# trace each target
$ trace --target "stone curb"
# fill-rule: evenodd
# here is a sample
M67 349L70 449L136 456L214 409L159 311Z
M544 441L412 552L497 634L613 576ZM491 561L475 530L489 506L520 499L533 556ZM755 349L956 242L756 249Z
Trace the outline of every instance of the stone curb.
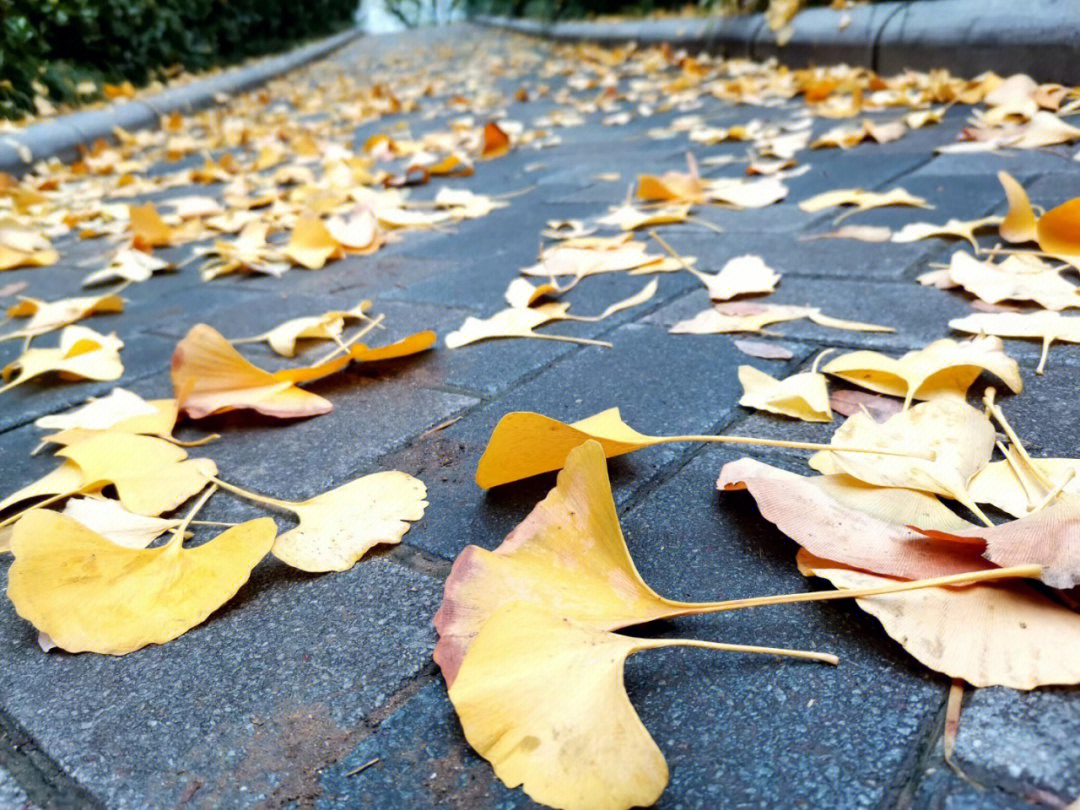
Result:
M922 70L945 68L958 75L971 76L991 69L1002 75L1023 72L1042 82L1080 84L1080 18L1076 0L897 0L854 7L844 11L822 8L807 9L794 17L792 37L781 47L761 14L739 17L716 17L649 20L548 22L477 15L472 19L480 24L567 41L586 40L608 45L633 41L644 44L668 43L676 47L698 48L724 57L748 57L759 60L775 57L791 66L844 62L869 67L887 76L907 68Z
M164 115L177 111L187 113L215 104L221 94L232 95L262 84L278 76L326 56L362 35L362 29L352 28L340 33L282 54L261 59L253 64L224 71L216 75L136 100L118 103L99 109L75 112L30 125L16 132L0 134L0 170L16 175L25 171L36 161L50 158L73 159L77 153L76 147L103 137L111 139L115 126L131 131L152 126ZM27 152L31 157L30 162L23 159Z

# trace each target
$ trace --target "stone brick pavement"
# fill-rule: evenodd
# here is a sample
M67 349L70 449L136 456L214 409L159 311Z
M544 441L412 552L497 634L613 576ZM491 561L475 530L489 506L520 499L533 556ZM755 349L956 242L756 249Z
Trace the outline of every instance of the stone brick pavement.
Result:
M915 277L954 248L936 240L905 244L799 239L827 229L830 216L802 213L797 201L834 187L905 188L934 202L934 212L894 209L861 215L852 222L891 225L1004 212L996 171L1005 168L1029 188L1034 202L1055 203L1080 192L1080 165L1052 151L934 156L931 148L954 139L968 112L955 106L941 124L887 145L801 154L812 171L792 181L788 200L757 211L706 209L698 215L725 228L722 234L694 225L668 227L664 237L709 270L742 253L758 253L784 277L770 301L820 306L833 316L890 324L895 334L840 333L800 321L771 328L795 356L785 363L752 359L735 350L731 336L670 336L666 328L709 304L702 287L686 274L665 275L652 302L601 323L565 325L560 332L610 340L612 349L523 340L492 342L405 360L380 374L349 372L311 386L336 405L328 416L284 425L245 414L215 418L213 456L237 483L288 498L308 496L375 469L400 468L426 481L431 506L401 544L340 574L310 577L268 558L241 592L209 621L176 640L119 658L40 652L32 628L0 599L0 807L141 807L498 808L533 806L520 790L507 790L465 743L430 655L435 639L431 623L451 561L469 542L492 549L552 485L551 475L485 493L472 482L476 461L497 419L509 410L528 409L571 420L617 404L630 424L649 434L721 431L825 441L833 430L740 409L736 367L747 362L779 376L803 368L825 346L912 349L949 334L947 321L971 310L961 296L916 284ZM833 601L658 623L653 632L834 651L843 661L836 669L686 650L634 657L625 676L631 699L670 763L671 783L657 806L717 808L1061 807L1080 794L1080 691L981 689L967 699L954 759L979 787L944 766L940 746L948 681L920 666L854 606ZM129 288L127 311L91 323L125 339L123 385L147 397L171 395L167 367L175 341L197 320L232 335L256 334L289 317L371 300L388 315L389 339L425 327L444 335L469 315L485 316L499 307L505 285L533 260L546 220L595 216L620 201L636 172L681 168L687 144L645 135L680 114L671 111L615 128L589 122L559 131L563 144L479 164L474 178L446 183L488 193L523 191L508 207L445 232L410 236L370 256L348 258L317 272L202 283L194 266ZM763 519L748 495L717 496L713 485L722 463L745 454L739 449L668 444L611 462L613 484L631 551L646 581L674 599L729 598L812 589L793 565L794 544ZM1034 376L1038 346L1010 341L1030 390L1003 405L1034 452L1073 455L1080 436L1075 416L1080 350L1055 347L1046 377ZM23 385L0 401L5 492L51 470L52 459L28 454L39 436L31 421L111 389L111 384ZM391 82L396 58L420 47L443 59L442 47L545 50L544 44L461 26L358 41L332 58ZM75 294L96 245L69 242L57 267L3 274L48 298ZM574 309L592 312L641 285L619 275L582 283ZM707 97L699 114L715 125L788 116L792 108L735 107ZM207 519L234 520L257 514L249 505L223 498L210 502ZM509 117L527 120L556 106L544 100L508 104ZM805 453L767 451L768 461L797 470ZM743 151L726 144L694 149L699 157ZM393 118L360 128L358 141L395 123ZM270 366L274 357L252 345L247 355ZM10 341L0 345L0 365L18 354ZM400 116L421 132L428 124L416 114ZM160 251L182 262L191 247ZM621 183L593 178L618 171Z

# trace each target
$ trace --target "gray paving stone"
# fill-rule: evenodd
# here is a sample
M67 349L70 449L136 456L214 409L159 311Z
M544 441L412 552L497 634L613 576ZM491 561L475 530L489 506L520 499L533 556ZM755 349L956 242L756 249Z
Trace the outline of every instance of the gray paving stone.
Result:
M8 770L0 767L0 809L5 810L37 810L38 806L32 802L26 793Z
M1047 689L1025 693L1003 688L988 688L974 691L965 702L957 739L956 758L959 765L978 781L1004 786L1014 791L1034 793L1030 788L1040 789L1058 797L1064 805L1080 795L1080 767L1071 731L1080 718L1080 707L1075 690Z
M439 583L388 561L370 560L345 573L316 576L300 574L268 558L238 595L204 624L165 646L147 648L120 658L40 652L31 629L6 600L0 608L0 639L8 675L0 692L5 707L74 778L103 798L110 808L187 805L202 808L239 807L317 793L317 771L347 752L369 713L429 666L433 635L429 622L441 590Z
M520 790L509 791L495 776L490 766L468 747L440 676L394 713L378 730L332 767L323 772L321 783L323 792L315 806L321 810L361 807L391 810L403 807L467 807L479 810L507 810L511 808L538 807ZM372 760L378 760L361 772L349 774Z

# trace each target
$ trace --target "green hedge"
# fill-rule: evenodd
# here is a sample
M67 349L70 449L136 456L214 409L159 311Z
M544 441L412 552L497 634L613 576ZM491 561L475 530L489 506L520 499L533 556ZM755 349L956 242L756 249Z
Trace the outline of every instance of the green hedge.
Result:
M277 50L304 39L340 30L352 21L358 0L0 0L0 116L15 117L33 109L34 79L48 87L51 101L73 101L78 81L143 83L175 65L197 70Z

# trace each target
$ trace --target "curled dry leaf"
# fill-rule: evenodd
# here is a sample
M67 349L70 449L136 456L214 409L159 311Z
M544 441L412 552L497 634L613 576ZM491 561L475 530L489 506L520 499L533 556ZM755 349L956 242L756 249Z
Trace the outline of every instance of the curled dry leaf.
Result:
M425 485L418 479L399 471L385 471L365 476L300 503L274 501L278 505L295 512L299 519L299 525L279 536L273 546L273 554L292 567L311 572L342 571L349 569L375 545L383 543L398 543L410 527L409 521L420 520L427 505Z
M171 374L179 408L196 419L231 410L249 408L270 416L289 418L319 415L332 410L331 402L298 387L300 383L315 381L340 371L351 362L374 362L400 358L428 350L437 338L431 330L415 333L386 346L370 347L360 342L340 350L344 355L312 365L267 372L246 360L223 336L205 324L196 324L177 346L172 359Z
M488 121L485 125L482 132L481 159L487 160L503 156L511 150L512 144L509 136L495 121Z
M962 679L976 687L1003 686L1025 690L1053 684L1072 684L1080 682L1080 659L1075 652L1080 642L1080 616L1023 583L993 583L954 588L929 588L917 591L856 599L860 607L880 620L886 632L923 664L950 677ZM797 561L803 575L823 577L842 590L887 584L890 579L800 552Z
M195 419L230 410L249 408L270 416L282 418L313 416L329 412L333 406L326 399L297 387L296 383L312 381L339 371L349 363L347 356L313 366L270 373L259 368L244 358L223 336L205 324L196 324L175 348L171 364L171 376L179 408Z
M1050 346L1055 340L1080 344L1080 316L1067 316L1055 311L1040 311L1031 313L977 313L949 321L949 327L955 330L978 335L1023 338L1037 338L1042 340L1042 353L1035 373L1043 374Z
M129 206L129 227L132 238L132 244L135 249L149 252L152 248L172 245L177 241L179 234L177 229L167 224L158 213L154 204L149 202L141 206L135 205Z
M1037 239L1042 250L1053 255L1065 257L1073 257L1080 256L1080 198L1075 198L1046 211L1039 219L1037 225Z
M938 526L944 531L961 531L973 527L933 496L920 491L872 486L842 473L808 477L788 472L747 457L724 465L716 485L720 491L749 490L764 518L809 552L855 568L873 571L883 575L912 579L949 575L991 567L980 555L982 548L979 543L939 544L928 542L913 526Z
M739 404L743 406L813 422L832 422L826 378L815 370L796 374L779 380L749 365L740 365L738 371L739 380L744 389Z
M9 573L8 594L18 613L65 651L123 655L150 644L166 643L206 620L209 615L230 599L249 578L251 570L270 550L276 531L273 520L263 517L229 529L205 544L189 549L182 548L182 531L164 546L145 549L124 548L66 516L35 509L18 520L12 540L13 563Z
M1037 219L1026 192L1018 181L1005 171L999 171L997 176L1004 188L1009 205L1008 212L999 227L999 233L1002 239L1011 243L1019 243L1033 241L1036 237L1036 225Z
M124 343L113 334L107 336L78 325L70 325L61 330L58 348L30 348L3 369L2 374L6 384L0 387L0 393L37 376L53 372L66 379L88 379L100 381L114 380L123 375L123 367L118 353Z
M915 457L879 456L867 453L821 452L811 457L808 464L825 475L844 473L874 486L900 487L938 494L958 501L988 523L968 492L968 481L988 463L994 450L996 434L992 423L984 413L957 399L935 399L912 407L879 424L868 414L858 413L848 418L832 437L832 442L846 445L895 451L904 448L916 447L934 453L933 461Z
M0 224L0 271L9 270L24 267L40 267L55 264L59 259L59 254L50 244L47 238L40 234Z
M297 220L292 230L289 241L283 251L284 255L295 263L308 269L321 269L330 258L339 258L342 254L341 245L318 216L310 212L304 212Z
M21 297L18 303L8 308L7 313L9 317L18 318L28 317L29 321L19 330L0 336L0 340L14 338L38 336L74 323L87 317L97 314L123 312L124 299L114 293L100 296L67 298L49 302L34 298Z
M904 408L908 407L913 399L929 400L941 397L962 397L983 371L999 377L1015 394L1024 390L1018 364L1004 352L1002 341L989 335L968 341L938 340L919 350L909 352L897 359L872 351L856 351L836 357L823 367L823 371L875 392L904 398Z

